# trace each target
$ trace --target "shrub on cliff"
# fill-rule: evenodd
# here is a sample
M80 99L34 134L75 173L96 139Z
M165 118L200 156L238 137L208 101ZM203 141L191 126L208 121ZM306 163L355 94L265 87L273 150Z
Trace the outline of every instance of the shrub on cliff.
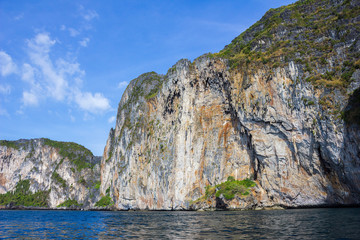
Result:
M114 204L110 196L109 195L105 195L107 196L103 196L97 203L96 201L95 207L103 207L110 206Z
M47 201L50 191L38 191L34 193L33 193L29 190L30 186L30 180L20 180L17 184L15 189L16 190L12 192L10 191L5 194L0 194L0 205L8 205L10 204L16 206L26 206L43 207L47 207L48 205Z
M256 186L255 182L249 179L241 180L235 180L233 176L229 176L226 182L216 185L216 190L215 196L220 198L221 194L225 197L225 199L229 200L233 199L236 195L242 195L244 196L249 194L249 188L254 187Z
M219 197L222 195L225 199L229 200L233 199L236 195L241 196L245 196L249 194L250 188L255 187L256 183L253 181L249 179L239 180L235 180L235 178L231 176L227 177L229 178L225 182L218 184L214 186L209 185L205 187L205 195L194 201L192 203L203 201L215 196L215 197Z

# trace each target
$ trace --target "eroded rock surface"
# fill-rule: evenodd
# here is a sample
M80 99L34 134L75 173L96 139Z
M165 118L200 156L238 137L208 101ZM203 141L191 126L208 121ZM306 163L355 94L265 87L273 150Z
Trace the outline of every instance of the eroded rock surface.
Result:
M289 6L270 11L256 24L237 38L220 53L204 55L193 61L181 60L170 69L166 75L159 75L153 72L144 74L130 82L120 101L115 128L110 131L101 164L101 194L108 189L117 209L195 209L216 207L217 201L212 199L194 204L195 200L204 195L206 186L219 184L231 176L237 179L252 178L257 184L248 197L237 197L225 203L228 208L254 209L276 206L294 207L333 204L360 204L360 126L354 120L360 109L353 96L360 85L359 54L359 16L355 13L359 7L359 1L341 1L302 1Z

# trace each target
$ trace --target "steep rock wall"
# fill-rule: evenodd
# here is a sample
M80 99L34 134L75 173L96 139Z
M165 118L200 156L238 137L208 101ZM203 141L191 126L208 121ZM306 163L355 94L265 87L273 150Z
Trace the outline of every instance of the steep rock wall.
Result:
M357 116L359 106L356 101L360 82L360 72L357 63L360 50L358 30L358 19L348 8L359 8L357 1L330 1L330 5L325 1L300 1L296 6L270 11L260 22L236 39L218 55L205 55L191 62L187 60L181 60L169 70L165 76L152 72L142 75L131 82L120 101L115 129L111 129L101 164L101 194L108 189L117 209L191 209L215 207L216 201L194 201L205 194L205 186L222 183L230 176L239 179L252 178L257 184L249 196L225 200L228 208L245 208L268 207L280 205L290 207L335 204L360 204L360 126L346 115ZM326 39L334 39L330 55L326 49L316 47L301 59L301 44L311 26L295 26L291 11L299 8L310 16L324 15L336 9L346 13L351 17L334 19L336 24L345 26L348 32L344 34L337 30L335 35L331 29L307 39L314 43L320 43ZM275 15L285 23L276 26L279 31L273 33L273 40L267 40L268 35L266 25ZM271 50L274 45L285 41L280 54L277 49ZM296 41L292 34L299 34L301 41ZM288 56L284 53L295 50L294 56ZM264 40L255 38L264 33ZM274 51L270 58L266 53ZM312 55L318 59L310 61ZM345 80L337 80L338 75Z

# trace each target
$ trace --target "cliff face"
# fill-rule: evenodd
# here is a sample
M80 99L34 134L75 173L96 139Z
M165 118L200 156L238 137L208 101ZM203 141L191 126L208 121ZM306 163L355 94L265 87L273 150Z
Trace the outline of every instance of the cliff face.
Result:
M72 200L68 206L86 208L93 207L99 196L99 188L94 186L100 182L95 182L100 180L100 157L94 157L90 151L76 143L59 142L46 139L32 139L34 140L0 141L0 194L9 194L12 192L22 192L22 198L26 198L25 194L40 192L44 195L45 204L40 205L35 201L28 206L45 206L54 208L68 200ZM27 180L29 184L29 191L25 190L19 191L25 185ZM14 204L11 199L10 205Z
M120 101L115 129L111 129L101 164L101 194L105 195L106 189L118 209L187 209L210 208L220 205L230 208L248 208L282 206L302 206L332 204L360 204L360 165L359 88L360 84L359 55L359 1L312 1L308 0L270 11L257 23L234 40L219 53L205 55L191 62L187 60L180 60L163 76L153 72L144 74L130 82ZM256 185L247 196L237 195L231 199L209 194L208 188L226 181L229 176L239 180L247 178L255 180Z

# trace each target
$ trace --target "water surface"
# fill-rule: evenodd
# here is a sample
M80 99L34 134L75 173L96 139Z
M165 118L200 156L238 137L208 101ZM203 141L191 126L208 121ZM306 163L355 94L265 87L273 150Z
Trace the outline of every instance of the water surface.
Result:
M4 210L0 211L0 239L24 238L43 239L109 239L128 238L163 239L222 239L226 238L237 239L360 239L360 208L329 209L303 209L260 211L227 211L205 212L148 212L144 211L128 212L103 212L81 211L60 211Z

